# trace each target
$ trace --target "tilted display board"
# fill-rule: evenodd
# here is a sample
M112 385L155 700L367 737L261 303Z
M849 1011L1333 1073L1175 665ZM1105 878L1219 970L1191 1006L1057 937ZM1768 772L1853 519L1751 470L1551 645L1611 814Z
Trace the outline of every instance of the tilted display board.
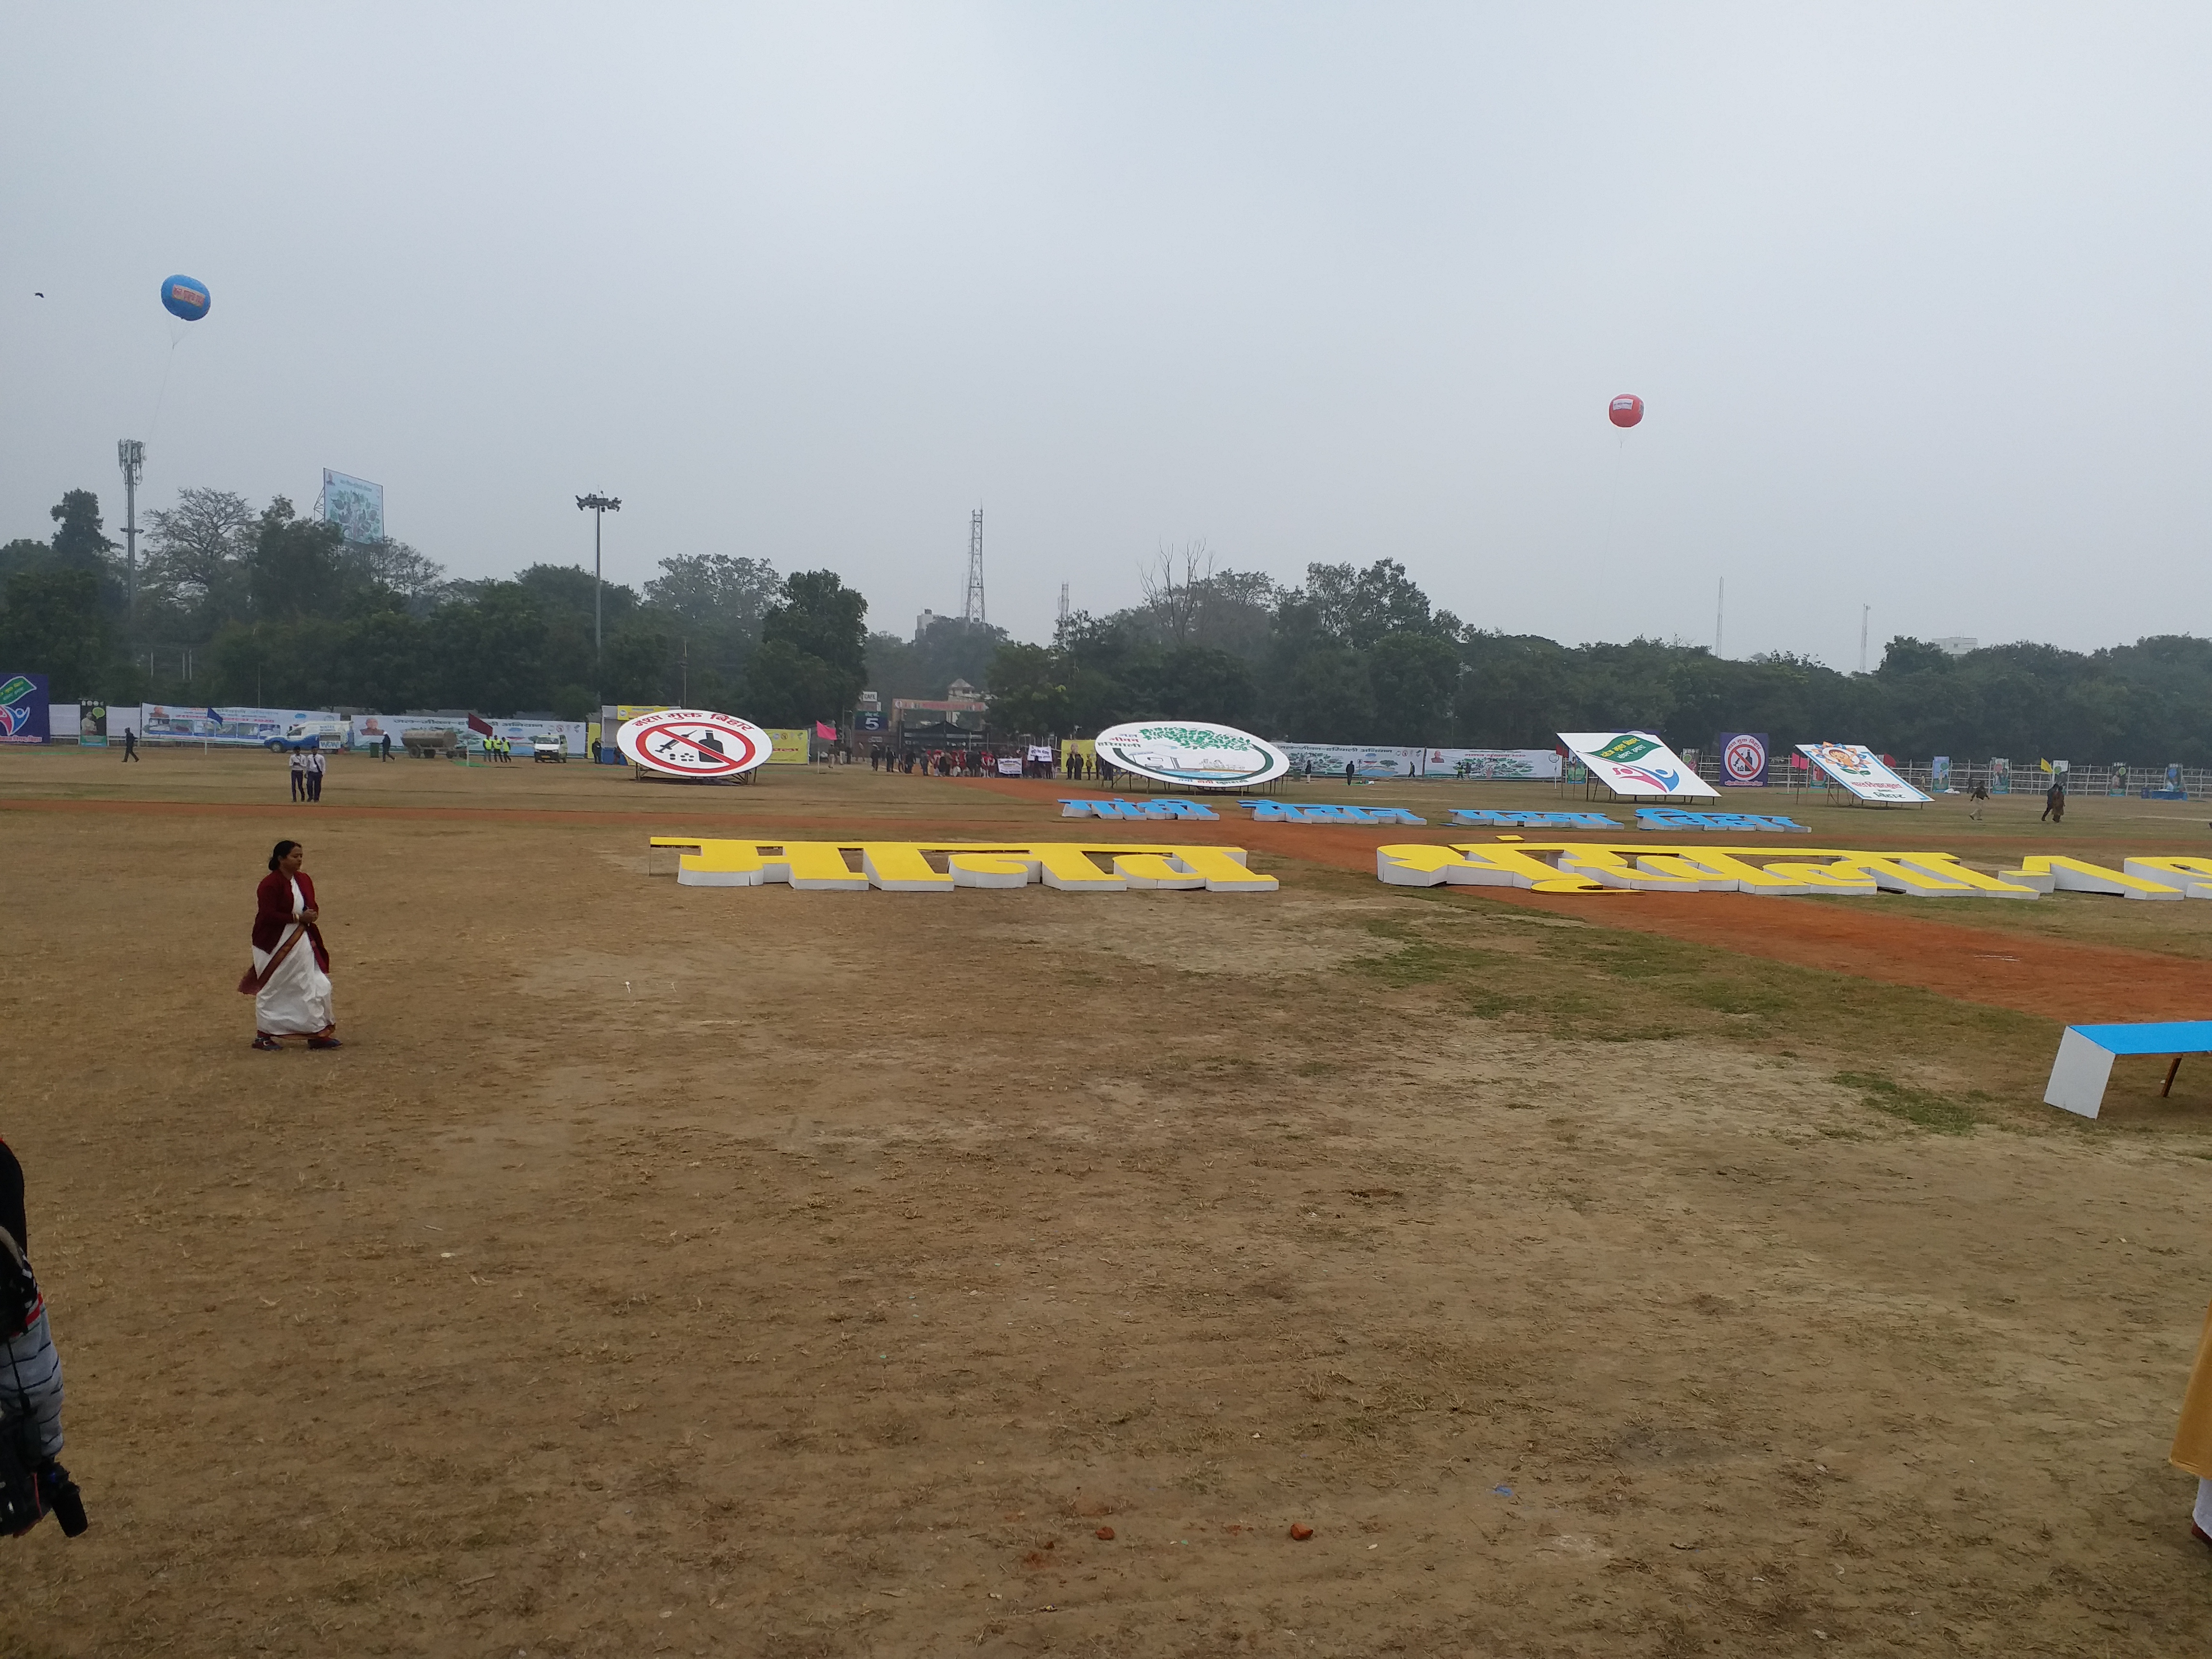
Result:
M1832 781L1859 799L1881 804L1922 804L1932 799L1897 775L1890 768L1863 745L1822 744L1800 744L1796 747Z
M1558 733L1559 739L1587 769L1589 777L1620 795L1718 799L1718 792L1696 775L1695 772L1659 738L1644 731Z
M694 780L730 779L762 765L769 758L773 744L769 733L748 720L713 711L678 708L638 715L623 722L616 737L622 756L641 767L665 775Z
M1273 744L1234 727L1200 720L1161 720L1117 724L1097 734L1095 743L1097 755L1116 768L1176 786L1232 789L1263 783L1283 775L1290 768L1289 758Z

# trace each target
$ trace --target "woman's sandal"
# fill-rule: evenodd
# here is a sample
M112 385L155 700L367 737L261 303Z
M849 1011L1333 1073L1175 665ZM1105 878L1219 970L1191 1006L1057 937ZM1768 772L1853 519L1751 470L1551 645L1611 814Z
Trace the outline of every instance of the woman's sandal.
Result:
M264 1034L258 1034L251 1044L252 1049L264 1051L274 1051L280 1050L283 1045L274 1037Z

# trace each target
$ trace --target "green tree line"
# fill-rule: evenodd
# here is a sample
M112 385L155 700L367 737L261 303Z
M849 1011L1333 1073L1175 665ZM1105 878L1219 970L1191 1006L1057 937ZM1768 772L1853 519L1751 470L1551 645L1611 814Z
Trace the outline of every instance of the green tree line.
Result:
M1078 612L1046 644L1017 641L1001 629L939 617L915 638L866 629L866 600L828 569L779 575L769 561L714 554L672 556L641 587L605 586L603 650L594 651L592 576L576 567L535 563L506 580L459 581L404 544L353 544L279 497L258 511L228 492L191 489L154 514L134 596L92 491L70 491L52 510L52 535L0 546L0 672L46 672L57 696L318 707L471 708L491 715L540 710L577 719L598 702L702 703L775 726L845 719L864 686L889 697L940 698L960 680L989 693L993 728L1006 734L1088 734L1124 719L1211 718L1300 742L1547 747L1558 729L1650 728L1680 746L1703 746L1720 730L1765 731L1775 744L1852 740L1899 757L2044 757L2212 766L2212 641L2173 634L2085 653L2024 641L1954 656L1909 637L1892 639L1876 672L1849 675L1787 653L1724 660L1701 647L1650 640L1577 646L1487 629L1437 608L1396 561L1311 564L1298 585L1217 568L1200 546L1162 554L1145 575L1140 603L1102 617Z
M507 580L460 581L403 543L347 544L335 526L300 517L282 496L257 512L230 492L188 488L173 507L149 514L145 556L134 593L91 491L71 491L52 512L58 528L50 540L16 540L0 549L0 661L49 675L55 696L300 707L464 708L501 715L535 710L577 720L605 702L743 707L767 725L839 719L861 687L866 668L866 600L829 570L779 575L767 560L690 554L665 558L642 591L610 582L599 595L604 647L595 646L594 578L580 568L538 563Z

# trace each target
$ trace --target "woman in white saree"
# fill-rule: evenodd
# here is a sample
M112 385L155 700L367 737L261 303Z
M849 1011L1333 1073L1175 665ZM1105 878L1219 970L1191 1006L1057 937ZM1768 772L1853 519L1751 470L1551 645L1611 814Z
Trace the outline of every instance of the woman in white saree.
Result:
M257 889L257 913L252 936L253 966L240 981L238 989L255 997L257 1031L252 1047L264 1051L280 1048L285 1037L304 1036L310 1048L337 1048L329 957L316 924L319 915L312 880L301 870L305 848L288 839L276 843L269 862L270 873Z

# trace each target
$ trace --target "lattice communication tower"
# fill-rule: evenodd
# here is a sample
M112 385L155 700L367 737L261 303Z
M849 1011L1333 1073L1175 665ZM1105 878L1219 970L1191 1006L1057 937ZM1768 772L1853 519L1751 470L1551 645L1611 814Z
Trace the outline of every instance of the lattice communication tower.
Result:
M964 623L980 625L987 622L983 570L983 512L980 507L972 512L970 541L963 616Z

